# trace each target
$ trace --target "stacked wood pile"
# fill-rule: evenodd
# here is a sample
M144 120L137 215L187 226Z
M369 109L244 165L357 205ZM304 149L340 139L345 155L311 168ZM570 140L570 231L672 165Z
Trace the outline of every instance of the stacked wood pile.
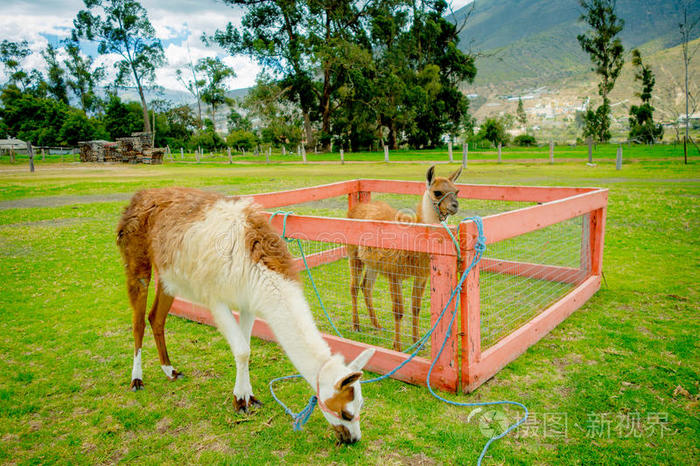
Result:
M112 142L100 140L79 142L81 162L116 162L131 163L162 164L165 148L153 148L151 142L151 133L138 132L133 134L129 137L117 138L116 142Z

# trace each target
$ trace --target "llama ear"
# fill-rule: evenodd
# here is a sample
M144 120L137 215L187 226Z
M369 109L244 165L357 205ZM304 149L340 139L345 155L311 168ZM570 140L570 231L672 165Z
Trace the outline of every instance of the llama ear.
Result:
M337 382L335 386L336 390L341 391L347 387L348 387L360 379L362 375L362 372L352 372Z
M461 174L463 169L464 168L460 166L460 168L453 173L453 174L449 176L449 180L454 183L459 177Z
M428 188L431 186L434 180L435 176L435 165L432 165L428 170L426 174L426 184Z
M348 366L350 370L355 371L361 371L366 364L371 359L375 352L375 349L369 348L364 351L357 356Z

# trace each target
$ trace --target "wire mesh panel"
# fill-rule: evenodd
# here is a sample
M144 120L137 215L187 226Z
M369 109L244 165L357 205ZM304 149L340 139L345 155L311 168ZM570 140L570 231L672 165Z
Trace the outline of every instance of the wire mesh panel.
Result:
M481 348L485 349L503 338L565 295L582 281L588 268L588 251L589 237L587 216L579 216L530 233L488 245L480 270L481 316Z
M417 335L423 336L430 328L430 295L429 258L425 253L421 264L421 253L374 248L348 246L340 242L301 241L301 246L310 268L310 277L300 260L299 266L306 296L317 324L322 332L382 347L406 351L414 344L413 321L414 308L419 309ZM350 261L347 256L348 252L355 258L357 317L353 316ZM413 287L417 276L423 280L422 292L416 294L420 299L413 299ZM290 251L297 259L302 259L298 245L295 241L289 244ZM403 311L397 338L395 312L399 305ZM394 262L399 262L402 274L391 273L392 279L384 271L394 267ZM429 342L419 354L423 356L430 356L430 346ZM362 261L362 268L357 266L357 259L372 257L373 262ZM317 259L327 263L316 265ZM370 308L375 319L370 319Z

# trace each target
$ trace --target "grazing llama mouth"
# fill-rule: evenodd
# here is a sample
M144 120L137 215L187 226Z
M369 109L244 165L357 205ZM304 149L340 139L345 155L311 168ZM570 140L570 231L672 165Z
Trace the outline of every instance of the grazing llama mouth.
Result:
M357 439L353 439L351 435L349 430L345 426L341 425L333 426L333 430L334 429L339 442L345 444L353 444L357 442Z

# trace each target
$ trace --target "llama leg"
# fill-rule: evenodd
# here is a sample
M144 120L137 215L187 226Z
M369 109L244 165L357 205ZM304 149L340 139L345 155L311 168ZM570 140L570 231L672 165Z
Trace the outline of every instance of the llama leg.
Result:
M415 277L412 293L412 335L414 343L418 341L420 329L419 328L419 315L421 310L422 298L427 282L427 277Z
M141 351L145 325L145 316L148 286L150 279L150 267L145 274L145 272L140 277L127 271L127 286L130 302L133 310L132 319L132 328L134 340L134 355L130 388L134 391L143 389Z
M382 328L377 319L373 305L373 289L379 272L367 266L362 283L362 289L369 316L372 324L377 330Z
M389 288L393 305L393 311L395 326L395 337L393 347L394 350L401 351L401 336L400 332L401 326L401 320L403 316L403 301L401 281L396 277L389 276Z
M154 337L159 356L161 367L166 376L171 380L175 380L183 377L183 374L177 371L172 367L167 350L165 338L165 322L174 298L164 292L160 283L157 287L155 299L148 317Z
M226 339L235 357L237 369L236 380L234 388L234 406L237 411L247 412L252 392L247 370L247 364L250 354L250 347L238 323L227 305L221 303L209 307L217 327ZM239 383L238 378L242 376L244 380ZM240 370L245 366L245 371ZM240 372L245 372L244 376Z
M253 395L252 386L249 375L249 355L246 356L236 357L237 374L234 389L234 394L243 401L248 400L248 405L255 405L259 406L263 404ZM250 340L253 326L255 319L255 315L251 312L241 310L239 324L243 336L250 349Z
M352 305L353 326L352 324L353 331L359 331L360 329L359 317L357 303L357 296L359 288L359 281L363 268L363 263L357 256L357 250L348 246L348 251L351 281L350 286Z

